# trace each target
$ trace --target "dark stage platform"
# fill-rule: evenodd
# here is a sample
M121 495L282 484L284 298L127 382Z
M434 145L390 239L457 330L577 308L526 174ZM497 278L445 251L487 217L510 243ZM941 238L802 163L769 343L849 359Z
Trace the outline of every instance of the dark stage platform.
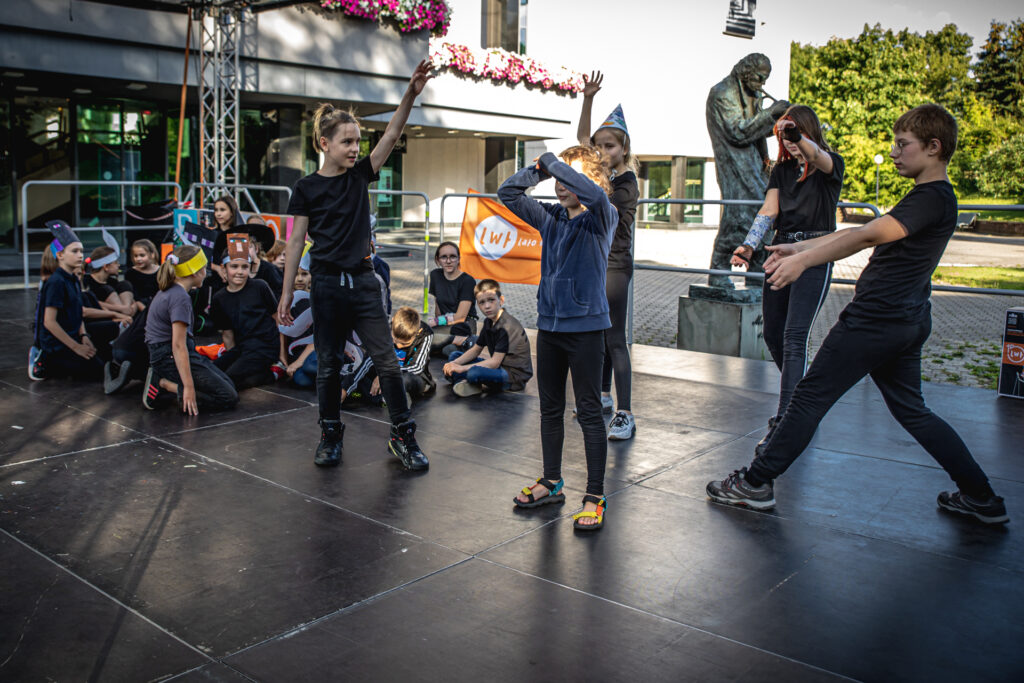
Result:
M538 401L532 384L525 394L456 399L447 386L413 409L432 466L427 474L409 474L384 450L388 427L383 410L363 406L348 412L344 465L320 470L310 460L318 432L313 394L282 386L246 391L236 412L185 419L171 410L144 412L137 382L125 394L104 398L99 387L27 380L24 364L34 292L0 293L0 558L0 680L211 681L607 681L1024 680L1024 542L1016 526L1024 522L1024 404L980 390L925 385L930 405L958 429L1006 499L1013 524L991 529L936 510L934 496L951 482L895 423L870 384L855 386L824 422L811 449L776 486L777 511L758 513L712 505L704 497L704 483L747 463L776 401L777 372L766 363L636 346L634 404L639 430L634 441L609 444L607 528L595 535L574 534L568 516L578 508L585 476L581 434L566 410L567 505L522 513L510 504L516 491L540 474Z

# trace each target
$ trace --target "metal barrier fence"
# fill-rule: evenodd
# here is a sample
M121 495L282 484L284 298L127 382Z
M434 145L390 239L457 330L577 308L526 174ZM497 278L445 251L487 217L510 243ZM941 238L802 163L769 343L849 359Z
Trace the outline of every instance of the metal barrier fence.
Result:
M245 195L256 214L261 212L256 202L249 190L285 192L289 201L292 195L292 190L289 186L271 185L235 184L207 183L193 183L183 201L183 203L194 201L195 191L197 188L202 189L217 189L219 188L235 190L236 194L240 193Z
M368 192L373 195L411 196L421 198L424 202L425 206L424 229L424 258L423 281L423 316L429 315L429 263L430 217L430 199L426 193L413 191L391 190L371 190Z
M35 186L65 186L70 187L93 186L115 186L121 188L122 222L126 222L125 212L124 191L125 187L162 187L175 188L180 196L181 186L175 181L131 181L79 180L30 180L23 185L21 191L22 228L21 232L23 267L23 281L26 288L30 288L29 269L29 233L49 233L48 228L28 228L29 209L28 188ZM122 226L75 227L76 232L95 232L103 230L148 230L174 227L170 225L156 225L134 226L120 225ZM37 255L41 252L33 252Z

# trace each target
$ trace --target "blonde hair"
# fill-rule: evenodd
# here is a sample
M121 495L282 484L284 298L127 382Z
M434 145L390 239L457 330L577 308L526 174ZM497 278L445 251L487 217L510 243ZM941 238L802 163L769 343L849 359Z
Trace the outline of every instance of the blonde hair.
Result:
M329 103L323 103L315 111L313 117L313 127L312 136L314 149L319 152L323 151L320 145L321 138L331 138L339 126L352 123L358 126L359 122L352 109L342 110Z
M165 259L161 265L157 273L157 280L158 286L161 291L165 291L174 285L177 279L175 268L175 264L169 259ZM177 258L180 263L185 263L199 253L200 248L193 245L182 245L175 248L172 253Z
M494 292L499 298L501 295L500 285L495 279L486 278L479 281L474 288L474 296L477 297L482 293L487 292Z
M583 173L596 184L607 194L611 194L611 187L608 175L608 170L603 160L603 155L595 148L591 146L576 145L565 150L559 155L563 162L570 165L577 161L581 162Z
M392 334L395 338L403 340L410 340L414 339L420 329L420 315L413 307L403 306L398 309L394 314L391 323Z

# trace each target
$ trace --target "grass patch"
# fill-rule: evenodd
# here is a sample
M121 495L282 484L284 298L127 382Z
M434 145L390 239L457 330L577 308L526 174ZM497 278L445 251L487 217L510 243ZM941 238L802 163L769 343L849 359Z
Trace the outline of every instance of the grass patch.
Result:
M959 267L939 266L932 275L932 283L982 288L1024 290L1024 268L989 267L981 266L969 266Z
M978 379L985 388L992 389L996 389L1001 366L999 362L990 360L984 360L979 363L966 363L964 367L972 376Z

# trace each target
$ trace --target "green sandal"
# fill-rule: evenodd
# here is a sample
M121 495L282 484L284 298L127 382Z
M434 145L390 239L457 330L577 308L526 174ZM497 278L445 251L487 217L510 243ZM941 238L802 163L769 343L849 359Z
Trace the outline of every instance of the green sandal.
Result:
M564 503L565 497L562 491L564 483L564 478L555 483L542 477L537 480L536 484L523 488L522 493L527 496L528 502L521 502L517 495L513 500L515 505L521 508L533 508L549 504ZM539 498L535 497L533 491L538 485L546 488L550 493Z
M603 521L604 513L607 507L606 497L599 498L593 495L588 494L583 497L584 504L588 503L593 503L598 506L596 511L582 511L573 515L574 525L574 529L585 531L596 531L603 527ZM583 517L596 518L596 523L592 524L582 524L578 521Z

